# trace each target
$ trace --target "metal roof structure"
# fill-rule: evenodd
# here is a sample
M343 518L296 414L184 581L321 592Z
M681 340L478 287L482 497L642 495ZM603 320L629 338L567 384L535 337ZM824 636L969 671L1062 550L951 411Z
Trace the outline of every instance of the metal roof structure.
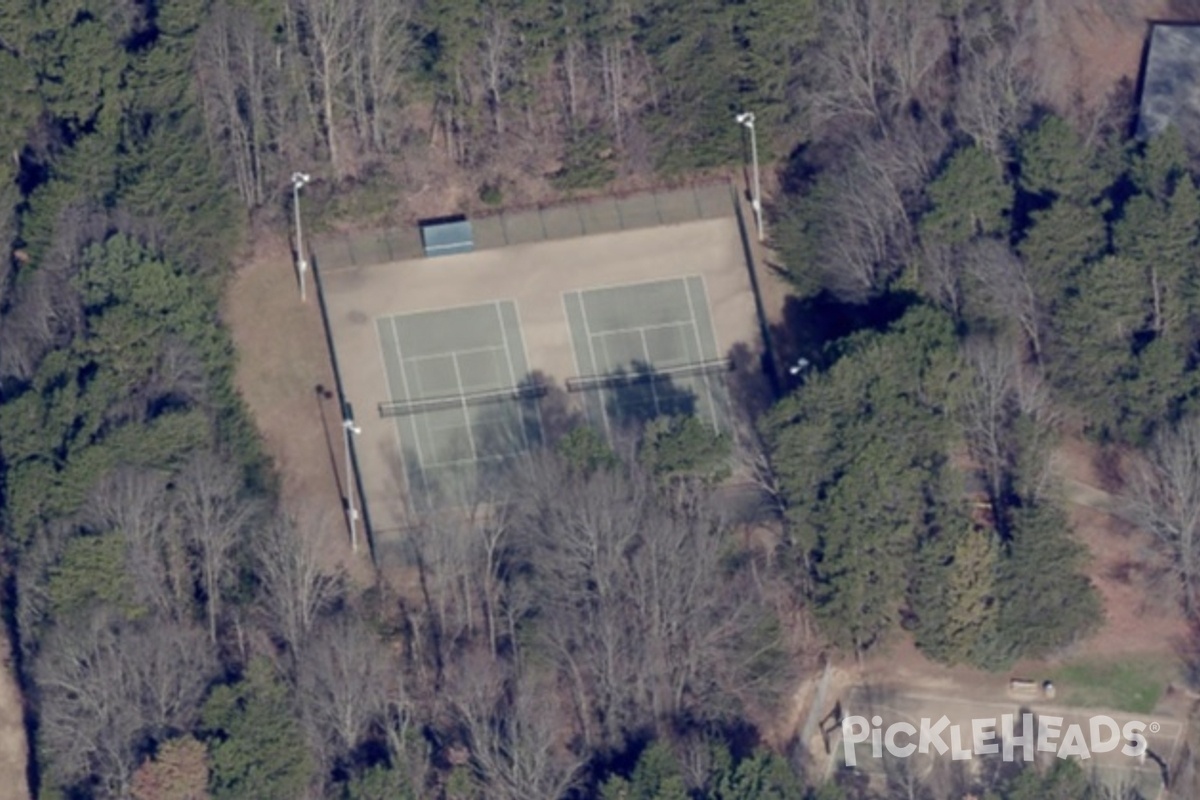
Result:
M474 250L474 239L471 221L460 217L444 219L430 220L421 223L420 227L425 256L431 257L470 252Z
M1146 139L1162 133L1173 124L1188 142L1193 142L1200 133L1200 25L1186 24L1154 23L1151 28L1149 45L1144 68L1137 129L1137 138Z

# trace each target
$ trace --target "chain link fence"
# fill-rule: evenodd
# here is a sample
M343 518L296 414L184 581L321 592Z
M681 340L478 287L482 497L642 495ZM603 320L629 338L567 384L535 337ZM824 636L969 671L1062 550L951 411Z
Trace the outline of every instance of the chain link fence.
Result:
M486 249L732 216L735 212L731 183L723 182L617 196L609 196L550 206L502 212L472 219L475 249ZM319 266L326 270L366 266L421 258L424 254L419 226L314 237L311 246Z

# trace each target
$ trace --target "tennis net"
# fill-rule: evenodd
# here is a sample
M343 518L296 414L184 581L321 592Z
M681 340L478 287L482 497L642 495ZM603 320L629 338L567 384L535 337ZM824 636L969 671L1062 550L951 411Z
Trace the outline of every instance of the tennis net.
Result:
M623 369L601 375L581 376L567 379L566 386L568 391L575 392L607 388L617 388L640 384L653 383L679 377L702 376L721 376L733 369L732 360L725 358L670 367L657 368L647 364L635 363L628 369Z
M526 384L518 387L462 394L436 396L403 401L391 401L378 403L380 417L396 417L444 409L541 398L548 393L548 387L542 384Z

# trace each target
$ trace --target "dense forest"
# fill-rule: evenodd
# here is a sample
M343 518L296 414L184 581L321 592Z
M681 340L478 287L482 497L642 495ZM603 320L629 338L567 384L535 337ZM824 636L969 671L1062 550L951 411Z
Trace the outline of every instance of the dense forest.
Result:
M1045 104L1029 46L1047 5L1003 0L0 0L0 240L0 496L5 618L27 707L37 798L213 798L733 800L980 796L1001 800L1106 797L1075 764L940 777L937 785L899 774L887 788L812 773L802 747L768 747L758 728L823 654L862 655L907 634L931 660L995 669L1060 650L1094 630L1102 619L1049 457L1061 437L1083 435L1128 454L1127 504L1160 546L1157 579L1190 617L1200 613L1200 438L1196 262L1200 211L1192 157L1177 134L1146 143L1129 140L1128 97L1103 114ZM594 188L632 177L661 180L740 164L745 142L731 115L752 108L780 189L768 205L770 241L805 327L780 333L780 352L812 362L764 415L749 414L729 440L678 420L658 420L613 446L584 428L529 458L458 521L430 523L413 532L417 587L361 586L320 560L318 539L341 534L336 511L287 515L277 499L277 477L233 384L235 353L217 310L246 232L289 211L288 174L304 164L326 217L424 189L439 168L485 203ZM768 551L744 541L719 486L731 460L756 476L783 535Z

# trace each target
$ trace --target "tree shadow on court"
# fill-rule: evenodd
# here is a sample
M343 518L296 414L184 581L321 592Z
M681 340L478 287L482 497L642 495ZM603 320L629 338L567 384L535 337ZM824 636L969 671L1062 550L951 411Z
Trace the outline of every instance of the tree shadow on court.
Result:
M644 362L633 362L628 369L622 368L613 372L605 382L604 390L607 394L605 406L609 419L616 427L637 431L656 418L692 415L696 412L697 398L695 392L689 388L678 386L670 376L657 372L651 365Z
M414 448L405 448L403 473L397 475L399 480L407 479L406 506L419 514L470 508L482 503L489 503L496 486L503 486L515 463L528 453L553 445L568 432L582 424L583 416L573 408L566 391L543 373L534 371L525 375L511 392L500 392L469 402L469 430L464 428L459 432L473 458L446 461L431 453L418 454ZM439 435L447 434L442 428Z
M728 353L731 371L727 385L731 405L739 415L752 422L757 420L770 409L776 397L776 392L772 382L768 363L769 355L757 352L745 343L739 342L732 346Z
M544 373L537 369L528 373L518 384L518 389L523 392L529 391L536 394L536 403L523 406L526 427L540 427L542 445L554 448L562 438L585 423L585 418L581 410L575 407L566 389Z

